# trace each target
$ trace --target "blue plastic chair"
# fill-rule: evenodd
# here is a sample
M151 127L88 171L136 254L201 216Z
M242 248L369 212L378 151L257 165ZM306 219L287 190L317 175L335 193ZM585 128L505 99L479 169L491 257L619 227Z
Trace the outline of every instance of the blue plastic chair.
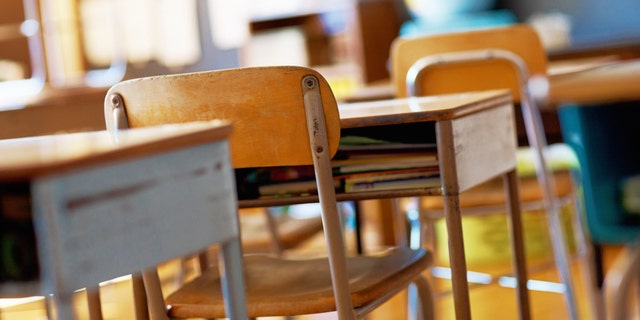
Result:
M628 301L629 287L633 278L637 281L640 270L640 210L633 204L640 196L640 189L637 185L640 173L640 102L625 102L623 103L583 106L574 104L564 105L558 111L564 141L575 150L581 169L575 176L582 190L585 223L591 240L597 245L624 245L628 251L618 257L613 268L604 275L604 282L606 297L606 310L611 319L627 319L625 305ZM619 265L624 270L616 270Z

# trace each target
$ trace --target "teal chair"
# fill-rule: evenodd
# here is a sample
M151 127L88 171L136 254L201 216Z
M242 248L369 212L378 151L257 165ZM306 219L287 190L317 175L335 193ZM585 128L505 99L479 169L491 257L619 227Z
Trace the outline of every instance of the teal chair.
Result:
M640 102L626 102L622 103L584 106L574 104L564 105L558 111L564 141L574 149L581 169L576 172L575 176L582 190L585 223L591 239L595 245L625 245L625 250L614 263L612 268L602 275L606 310L609 319L627 319L625 304L629 302L630 285L634 279L640 288L638 277L640 273L640 199L640 113Z

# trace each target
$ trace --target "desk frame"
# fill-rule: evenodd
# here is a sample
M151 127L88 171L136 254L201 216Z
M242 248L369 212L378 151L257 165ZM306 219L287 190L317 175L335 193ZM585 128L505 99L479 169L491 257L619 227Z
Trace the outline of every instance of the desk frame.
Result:
M454 301L457 319L471 319L468 281L459 200L459 193L496 176L502 176L505 184L505 192L508 200L507 209L510 219L511 242L514 254L514 265L517 282L517 295L521 319L528 319L530 315L528 292L526 286L527 276L519 196L516 172L516 137L513 105L510 95L503 91L451 96L448 104L446 96L439 102L432 97L417 97L408 99L392 100L386 102L358 103L342 107L341 112L341 120L343 128L348 128L421 122L435 122L438 154L442 185L440 191L444 201L445 218L449 237L449 249ZM421 194L415 190L404 192L388 192L388 198L436 195L438 193L425 191ZM397 107L403 107L403 112L393 108L394 103Z
M459 193L496 176L502 176L504 181L511 235L511 242L514 253L514 265L517 282L517 295L521 319L528 319L530 315L528 293L526 285L527 276L518 186L516 172L516 138L514 112L511 97L507 91L499 91L456 95L445 97L423 97L343 105L340 109L341 125L344 129L426 122L435 122L437 145L442 185L441 189L434 188L338 194L337 201L345 201L440 195L444 198L446 223L449 234L449 248L454 300L457 319L471 319L468 281L459 200ZM262 200L240 200L240 207L274 205L274 199ZM281 205L316 201L318 196L282 198Z

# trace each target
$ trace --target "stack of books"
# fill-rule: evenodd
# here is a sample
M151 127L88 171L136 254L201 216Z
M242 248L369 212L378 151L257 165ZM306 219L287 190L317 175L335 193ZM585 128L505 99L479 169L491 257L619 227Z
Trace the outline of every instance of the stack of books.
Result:
M377 140L364 137L357 137L349 136L342 139L337 153L332 161L332 166L336 192L352 192L375 191L440 187L440 180L437 153L435 143L400 143ZM273 197L291 197L317 194L314 167L308 166L256 168L236 172L236 180L239 194L241 199Z
M335 179L342 181L344 192L374 191L438 187L440 182L436 144L426 143L399 143L369 139L364 137L345 137L342 141L338 153L332 162Z

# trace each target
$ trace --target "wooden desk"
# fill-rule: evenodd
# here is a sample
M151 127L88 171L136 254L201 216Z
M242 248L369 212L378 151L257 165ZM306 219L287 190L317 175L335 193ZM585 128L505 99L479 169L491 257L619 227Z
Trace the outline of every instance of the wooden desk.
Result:
M605 64L599 67L589 68L583 71L549 77L549 93L546 103L553 106L558 106L564 103L570 102L580 104L597 104L613 102L631 101L640 99L640 59L628 60Z
M54 134L64 132L78 132L105 130L103 106L105 94L108 88L76 87L77 88L59 89L45 88L40 94L25 103L24 107L13 109L5 109L0 105L0 139L18 138Z
M3 205L0 214L3 227L15 219L32 220L36 239L33 250L37 250L37 270L17 281L0 281L0 297L9 297L54 294L60 319L73 319L70 303L71 294L75 290L130 273L185 254L185 243L175 240L175 235L189 234L188 243L201 249L212 243L210 233L217 232L229 237L230 230L218 230L223 219L233 222L229 215L236 213L235 188L226 139L232 130L227 122L214 121L122 131L112 135L104 131L0 140L0 199ZM229 211L227 216L210 214L211 207ZM157 249L139 248L138 243L155 243ZM189 210L181 210L188 202Z
M527 277L523 243L518 190L515 171L516 139L513 107L510 94L506 90L443 96L390 100L345 104L339 106L342 129L373 128L380 131L389 130L402 130L403 125L419 123L434 124L436 142L438 150L439 164L442 186L438 191L444 198L445 217L449 236L449 249L456 317L460 319L470 318L470 307L459 200L460 193L480 183L502 174L505 182L505 190L508 196L515 270L518 281L518 295L521 319L529 319L529 304L526 283ZM404 196L413 196L420 195L415 189ZM401 192L388 192L388 196L402 196ZM434 134L425 127L424 135ZM428 195L429 191L423 190L422 195Z
M442 187L381 191L368 191L348 193L337 193L337 201L357 201L361 200L425 196L444 196L444 208L449 236L450 263L452 270L454 300L457 311L456 316L460 319L471 318L465 254L458 196L462 192L480 183L500 175L504 177L509 209L517 280L520 311L523 319L529 319L529 304L526 283L526 271L517 183L516 170L516 142L514 112L511 96L505 89L487 92L425 97L346 104L339 106L341 126L343 133L348 130L371 130L382 132L406 133L406 128L413 125L419 125L420 134L433 139L437 146ZM239 207L260 207L318 202L318 195L240 200Z

